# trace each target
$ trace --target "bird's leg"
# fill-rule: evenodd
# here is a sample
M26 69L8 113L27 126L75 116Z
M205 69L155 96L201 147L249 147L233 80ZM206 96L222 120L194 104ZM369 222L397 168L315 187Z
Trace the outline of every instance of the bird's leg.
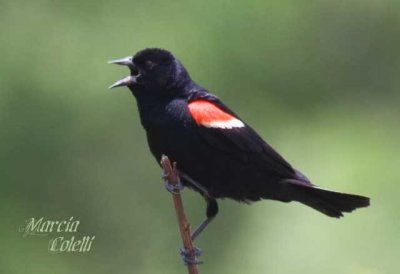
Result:
M214 218L217 215L218 211L218 205L216 200L211 198L206 198L207 202L206 217L206 219L202 221L198 227L193 231L191 235L192 241L194 241L199 235L208 225Z
M215 199L211 198L207 189L205 188L186 174L181 171L180 172L180 176L195 188L196 188L202 193L206 200L207 201L206 218L193 232L191 236L192 237L192 241L194 241L197 236L202 232L218 213L218 205Z
M196 228L192 233L191 236L193 242L199 235L208 225L213 219L213 217L209 218L210 217L206 217Z
M162 178L164 182L165 188L170 192L175 194L182 190L183 188L183 186L178 176L178 183L175 185L171 184L168 180L168 174L164 173L166 172L164 170L162 173Z
M218 205L216 200L209 195L208 190L194 180L184 173L180 171L179 173L182 178L188 183L192 185L193 187L198 189L203 195L207 201L206 218L192 233L191 236L193 242L199 235L208 225L214 218L218 212ZM203 263L198 261L197 257L201 255L201 249L194 246L194 253L192 257L189 252L183 247L180 250L180 254L182 258L185 265L196 264ZM174 194L184 188L182 184L179 180L179 184L175 185L170 184L167 179L167 175L163 171L162 177L164 180L166 189Z
M183 246L180 250L180 254L185 265L190 265L202 263L196 258L199 257L201 253L200 249L194 246L193 249L193 253L186 250ZM164 182L165 188L170 192L174 194L178 194L183 188L183 184L181 182L178 175L178 178L177 176L178 181L177 184L171 184L168 180L168 174L163 170L162 174L162 178Z
M180 177L187 181L188 183L188 184L192 185L195 189L197 189L202 193L204 197L210 197L210 196L207 189L194 180L186 174L181 171L179 171Z
M206 198L207 202L206 219L195 229L191 235L191 236L193 242L199 235L207 226L214 218L217 215L218 211L218 205L215 199L210 198ZM194 247L194 256L190 256L189 252L185 249L181 248L180 253L182 258L185 265L192 264L199 264L203 262L197 260L197 259L201 254L201 249Z

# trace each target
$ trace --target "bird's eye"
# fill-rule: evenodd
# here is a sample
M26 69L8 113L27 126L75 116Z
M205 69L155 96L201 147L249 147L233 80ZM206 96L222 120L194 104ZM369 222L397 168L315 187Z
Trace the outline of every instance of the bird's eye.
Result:
M148 70L152 70L156 65L157 64L149 60L145 62L145 66Z

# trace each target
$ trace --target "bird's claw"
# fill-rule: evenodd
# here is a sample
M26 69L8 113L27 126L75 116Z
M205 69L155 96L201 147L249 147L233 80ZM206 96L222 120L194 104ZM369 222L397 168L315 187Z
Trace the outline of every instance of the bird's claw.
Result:
M178 183L176 184L171 184L168 180L168 174L164 172L162 172L162 178L164 181L165 188L170 192L174 194L176 194L180 192L183 188L183 186L181 182L178 177Z
M180 250L180 254L185 265L193 265L202 264L203 262L198 260L198 258L201 254L201 249L197 247L195 247L194 245L193 250L194 255L192 256L191 257L190 252L183 247Z

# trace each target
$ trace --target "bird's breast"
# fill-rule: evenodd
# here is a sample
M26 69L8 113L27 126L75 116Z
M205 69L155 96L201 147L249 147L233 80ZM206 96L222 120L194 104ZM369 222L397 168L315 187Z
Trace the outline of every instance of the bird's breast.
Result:
M195 124L188 111L187 102L183 100L174 100L165 104L146 109L143 113L141 111L141 121L146 131L148 143L152 152L157 159L158 160L162 154L165 154L172 158L177 154L184 151L188 151L194 146L197 138L193 128Z

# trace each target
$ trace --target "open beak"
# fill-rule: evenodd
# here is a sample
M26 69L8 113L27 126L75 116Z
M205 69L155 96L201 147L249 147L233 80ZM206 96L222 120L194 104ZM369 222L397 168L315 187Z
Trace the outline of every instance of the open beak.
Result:
M112 88L123 86L127 86L131 84L134 84L136 80L136 77L132 76L128 76L124 78L119 80L110 86L109 85L110 90ZM136 68L132 61L132 56L130 56L125 58L109 61L108 64L112 64L123 65L128 66L131 70Z
M127 86L131 84L135 83L135 77L131 76L128 76L124 78L117 81L113 84L109 86L109 89L122 86Z

